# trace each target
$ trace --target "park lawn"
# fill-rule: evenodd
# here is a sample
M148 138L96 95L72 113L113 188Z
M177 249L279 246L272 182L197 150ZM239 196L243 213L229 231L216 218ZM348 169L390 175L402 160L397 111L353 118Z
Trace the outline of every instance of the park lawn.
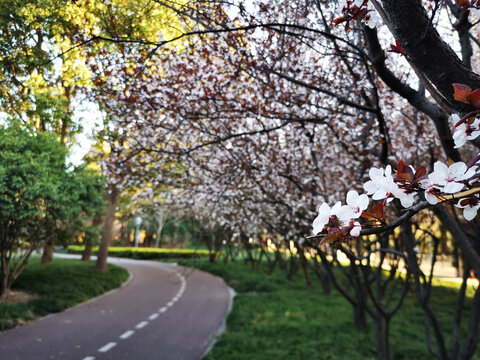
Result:
M277 271L272 275L268 275L264 266L253 273L251 266L239 261L227 264L219 263L212 264L202 259L188 262L188 266L194 266L223 278L236 292L233 308L227 320L227 329L204 360L253 359L261 360L266 359L376 359L372 323L369 319L369 330L360 332L353 327L352 310L348 302L334 289L329 297L324 294L319 283L314 283L313 289L308 289L300 271L293 281L288 281L284 273ZM413 293L409 295L400 311L393 319L391 326L391 339L392 359L434 359L425 345L424 322L423 312L417 304ZM456 290L449 287L435 287L432 298L432 305L440 312L439 320L444 328L450 328L452 319L452 309L456 300ZM479 350L473 359L480 359Z
M11 290L23 290L36 295L34 299L24 303L0 303L0 330L5 330L41 316L61 311L118 287L128 279L129 275L128 271L115 265L109 265L109 270L105 272L96 270L93 262L84 262L77 260L55 258L51 264L47 265L40 264L39 257L32 257L28 265L14 284Z

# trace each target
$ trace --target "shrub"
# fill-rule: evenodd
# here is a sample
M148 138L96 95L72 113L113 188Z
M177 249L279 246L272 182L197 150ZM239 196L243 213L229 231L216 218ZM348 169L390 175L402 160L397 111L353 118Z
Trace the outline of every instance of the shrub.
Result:
M153 259L191 258L208 257L210 253L208 250L180 249L149 248L120 247L109 247L109 256L148 260ZM76 246L72 245L67 248L68 253L80 254L84 251L84 246ZM93 247L93 253L98 253L98 247Z

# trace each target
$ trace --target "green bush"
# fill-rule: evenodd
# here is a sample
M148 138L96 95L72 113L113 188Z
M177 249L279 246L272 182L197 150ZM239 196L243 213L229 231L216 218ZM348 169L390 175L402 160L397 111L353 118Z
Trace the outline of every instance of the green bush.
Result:
M151 259L161 259L184 258L192 258L209 257L209 250L181 249L148 248L121 247L109 247L109 256L148 260ZM68 253L79 254L83 253L84 247L82 246L78 246L72 245L67 248ZM98 246L93 248L93 253L96 254L98 250Z

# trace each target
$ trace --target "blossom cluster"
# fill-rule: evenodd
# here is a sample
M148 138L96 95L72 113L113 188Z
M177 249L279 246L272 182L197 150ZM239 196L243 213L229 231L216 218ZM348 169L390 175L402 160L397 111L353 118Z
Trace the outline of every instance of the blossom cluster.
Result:
M350 26L350 21L356 21L361 20L367 27L373 28L381 21L373 6L371 2L367 0L340 0L337 8L340 16L333 20L334 24L338 25L344 22L346 30L348 30Z
M338 202L331 208L325 202L318 207L318 215L313 224L313 235L324 235L324 242L330 241L334 242L345 241L352 237L357 237L361 235L362 226L380 226L384 224L384 206L396 198L403 208L411 208L419 199L424 199L431 205L448 202L463 210L463 217L468 221L474 219L480 206L480 153L468 163L456 162L448 165L440 161L435 162L432 172L428 174L425 167L421 166L416 169L400 160L394 173L392 169L392 165L388 165L384 168L370 168L369 173L369 180L363 184L364 194L359 194L356 190L351 190L347 193L346 204ZM464 145L467 140L472 140L480 135L480 121L477 117L480 111L476 110L461 118L457 115L451 116L454 122L453 137L457 148ZM480 109L480 89L473 91L464 85L454 84L455 92L454 96L456 100L471 104ZM381 201L374 206L371 212L367 211L370 196L372 200ZM360 224L359 219L363 217L366 221Z
M378 225L383 222L382 216L366 212L369 205L369 196L374 200L381 200L382 207L393 200L398 199L403 208L411 208L421 195L432 205L449 200L455 200L455 206L463 209L463 215L466 220L471 220L475 217L480 206L480 202L476 192L464 197L447 196L457 194L466 187L471 188L472 181L476 181L477 175L476 169L462 162L456 162L449 166L437 160L434 166L434 171L427 175L420 169L415 170L412 166L405 166L403 162L399 162L399 170L393 175L390 164L385 168L371 168L369 172L370 179L362 185L366 193L360 195L356 190L350 190L347 194L345 206L338 202L331 208L325 203L319 206L317 218L313 221L313 235L325 233L327 240L333 239L337 240L341 239L346 240L349 236L356 237L360 236L361 226L357 219L361 217L371 220L373 217Z

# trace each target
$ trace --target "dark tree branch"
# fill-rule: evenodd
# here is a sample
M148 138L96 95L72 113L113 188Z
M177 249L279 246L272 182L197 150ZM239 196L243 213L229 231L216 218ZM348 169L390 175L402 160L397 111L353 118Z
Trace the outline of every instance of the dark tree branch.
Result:
M461 83L469 86L474 89L480 88L480 76L472 71L462 62L451 48L440 36L433 26L428 26L429 20L420 0L382 0L383 8L388 19L393 36L401 45L404 49L406 58L418 68L455 110L462 113L470 111L470 106L454 101L452 83Z
M447 156L456 162L461 160L458 150L454 148L454 143L448 122L448 116L439 106L428 101L426 97L403 82L397 77L393 73L387 66L385 62L386 58L383 50L380 45L376 29L365 28L364 32L370 59L378 75L385 83L392 90L407 100L411 105L431 118L437 130L443 148Z

